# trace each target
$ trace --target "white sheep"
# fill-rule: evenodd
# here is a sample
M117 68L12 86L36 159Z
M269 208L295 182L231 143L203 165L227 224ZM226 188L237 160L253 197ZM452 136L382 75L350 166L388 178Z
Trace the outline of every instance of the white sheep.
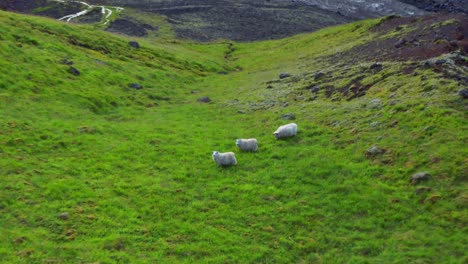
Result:
M215 162L220 166L225 166L236 165L237 163L236 157L234 152L229 152L221 153L217 151L213 151L212 153L212 157Z
M241 150L246 151L257 151L258 147L258 143L257 139L253 138L249 138L251 139L236 139L236 144Z
M274 132L273 133L276 139L284 138L288 137L292 137L296 135L298 130L297 128L297 124L293 123L292 123L285 125L281 126Z

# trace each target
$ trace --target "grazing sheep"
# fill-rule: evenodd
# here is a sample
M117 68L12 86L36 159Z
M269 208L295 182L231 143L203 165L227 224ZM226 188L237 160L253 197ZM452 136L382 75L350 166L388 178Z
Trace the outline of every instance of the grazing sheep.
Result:
M292 137L296 135L297 133L297 124L293 123L292 123L285 125L281 126L274 132L273 133L276 139L284 138L288 137Z
M217 151L213 151L212 153L212 157L215 162L220 166L225 166L236 165L237 163L234 152L229 152L221 153Z
M258 143L257 139L253 138L249 138L251 139L236 139L236 144L241 150L246 151L253 151L253 152L257 151L258 147Z

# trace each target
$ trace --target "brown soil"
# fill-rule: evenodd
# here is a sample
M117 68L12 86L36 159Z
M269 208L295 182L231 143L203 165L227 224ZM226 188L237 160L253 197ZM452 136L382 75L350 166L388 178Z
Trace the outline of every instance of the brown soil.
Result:
M404 61L413 60L417 61L431 58L460 49L464 54L468 54L468 15L462 14L435 14L419 17L389 17L385 19L378 25L374 27L371 31L376 33L375 40L356 47L348 51L332 57L332 61L347 62L372 61ZM386 38L382 36L395 31L401 31L401 33L393 37Z

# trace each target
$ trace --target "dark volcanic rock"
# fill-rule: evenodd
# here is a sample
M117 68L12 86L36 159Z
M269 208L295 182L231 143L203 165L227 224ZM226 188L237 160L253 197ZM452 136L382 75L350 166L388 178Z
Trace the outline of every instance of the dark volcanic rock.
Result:
M400 0L401 2L413 5L424 10L432 12L439 12L444 11L456 13L463 13L468 14L468 5L466 0Z
M322 72L318 72L314 74L314 80L317 80L323 77L324 76L326 75Z
M67 15L74 14L79 12L85 9L85 5L77 2L69 2L63 3L44 0L2 0L0 3L0 8L8 11L12 11L31 14L44 16L51 17L57 19ZM81 19L85 22L87 15Z
M136 49L140 48L140 46L138 42L136 41L129 41L129 45L134 48L138 48Z
M280 75L279 73L279 78L282 79L287 78L291 76L289 73L281 73Z
M70 66L69 71L70 73L76 76L79 76L81 74L79 70L72 66Z
M143 89L143 86L137 83L130 83L129 85L129 89L130 88L138 90Z
M310 92L317 93L318 93L320 89L318 85L313 86L310 90L312 91Z
M408 41L404 38L401 38L394 44L395 48L400 48L404 46L407 42Z
M462 54L468 54L468 41L465 36L468 36L468 16L464 14L438 13L424 16L418 18L408 17L388 17L379 24L373 27L370 31L376 34L374 39L361 45L356 46L342 53L331 56L330 61L339 61L342 63L354 63L357 61L422 61L437 57L454 51L460 49ZM403 32L397 36L389 38L381 37L395 31L397 27L411 28L412 30L408 32ZM436 66L434 61L424 65L428 68ZM456 49L450 42L456 42L458 46ZM466 51L464 44L466 40Z
M370 66L370 70L379 71L383 69L383 65L380 63L377 62L375 63Z
M145 28L138 24L129 20L125 19L116 19L116 20L112 22L106 30L107 31L115 33L120 33L125 34L131 36L142 37L147 35L148 34Z
M248 41L270 39L276 39L294 35L298 33L309 32L328 26L346 23L357 20L357 18L341 15L329 10L306 4L300 1L280 0L255 1L249 0L152 0L145 1L111 0L91 0L92 3L106 4L135 8L167 17L167 21L171 24L178 37L192 39L200 41L211 41L219 39L227 39L239 41Z
M464 99L468 99L468 89L464 89L460 90L458 94Z
M198 102L207 103L211 102L211 99L209 97L205 96L206 97L202 97L197 100Z

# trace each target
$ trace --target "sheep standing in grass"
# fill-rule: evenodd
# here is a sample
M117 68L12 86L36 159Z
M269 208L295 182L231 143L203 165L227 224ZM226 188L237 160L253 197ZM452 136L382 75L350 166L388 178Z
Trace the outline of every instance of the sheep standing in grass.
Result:
M215 162L220 166L225 166L236 165L237 163L237 161L234 152L229 152L221 153L217 151L213 151L212 153L212 157Z
M249 138L251 139L236 139L236 144L241 150L246 151L253 151L253 152L257 151L258 147L258 143L257 139L253 138Z
M297 124L293 123L292 123L285 125L281 126L274 132L273 133L276 139L291 137L295 136L297 133Z

